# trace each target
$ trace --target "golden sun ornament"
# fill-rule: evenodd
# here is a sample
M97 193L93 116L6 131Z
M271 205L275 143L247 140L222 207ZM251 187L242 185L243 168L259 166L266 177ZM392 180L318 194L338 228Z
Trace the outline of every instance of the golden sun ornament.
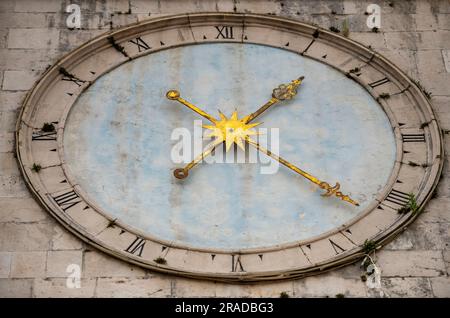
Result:
M251 128L254 128L262 123L255 123L249 124L248 121L249 115L239 120L238 116L237 111L233 112L230 118L227 118L223 113L219 111L220 119L213 122L213 125L202 125L202 127L212 131L205 137L215 137L214 144L216 145L225 142L227 152L235 142L241 149L245 151L244 142L252 135L256 135L260 134Z

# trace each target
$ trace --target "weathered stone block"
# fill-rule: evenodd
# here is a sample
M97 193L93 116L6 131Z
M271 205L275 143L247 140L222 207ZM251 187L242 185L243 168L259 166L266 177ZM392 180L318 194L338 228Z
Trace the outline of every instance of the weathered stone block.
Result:
M10 29L8 37L8 48L17 48L40 49L50 49L58 47L59 34L59 30L55 29L33 29Z
M23 100L26 94L26 92L21 91L17 92L5 91L0 91L0 111L17 111L21 106Z
M8 30L6 29L0 29L0 48L2 48L6 47L7 39Z
M34 280L33 289L33 296L39 298L58 298L56 297L69 298L81 297L83 298L94 297L96 281L96 279L81 279L80 284L81 288L69 288L67 284L67 279L63 278L50 278L42 279L38 278Z
M146 271L139 267L114 258L103 253L95 250L90 250L85 252L84 257L85 266L84 268L83 277L139 277L146 276Z
M412 50L416 49L419 41L419 35L415 32L408 31L404 32L390 32L384 33L384 35L387 47L391 50L400 49Z
M50 241L53 233L51 228L48 224L44 223L21 224L9 223L0 223L0 251L7 251L15 252L22 251L47 251L50 246Z
M437 14L438 25L438 29L445 30L450 30L450 20L448 14Z
M31 297L33 279L0 279L0 297L4 298L8 297L9 298L26 298Z
M9 277L11 267L12 253L8 252L0 252L0 278L5 278Z
M135 23L138 21L137 16L136 14L116 14L112 16L111 15L112 27L113 28L118 28L122 27L126 25Z
M59 45L61 50L65 51L69 51L76 48L80 46L84 43L105 32L104 30L70 30L61 30L60 39Z
M36 1L16 0L14 10L16 12L56 12L64 10L64 3L58 0L48 0Z
M5 153L12 152L14 149L14 144L15 140L14 133L10 132L8 132L4 133L0 132L0 153Z
M448 250L444 251L443 250L443 255L445 264L447 269L447 274L450 275L450 251Z
M149 1L141 0L135 0L131 2L131 12L134 13L161 13L159 7L158 2Z
M32 13L5 13L1 12L0 15L0 28L6 28L10 29L15 28L44 28L49 27L50 22L54 19L54 14Z
M4 78L2 88L4 90L27 90L31 88L34 84L37 78L34 72L26 71L20 71L14 70L16 71L4 71Z
M441 251L397 251L381 250L377 255L378 259L377 263L382 270L382 277L388 277L397 276L412 277L416 276L423 277L429 277L440 276L444 274L446 270Z
M13 278L28 278L43 277L45 276L45 272L47 253L44 251L40 252L21 252L13 253L11 265L11 271L10 276Z
M9 152L6 153L0 153L0 175L10 176L11 175L19 175L20 173L19 168L18 170L18 165L13 153ZM0 115L1 117L1 112Z
M366 285L358 276L353 279L347 279L337 276L332 273L328 273L320 276L312 276L294 282L294 295L297 297L336 297L337 294L342 294L348 297L366 297Z
M435 223L450 222L450 199L443 197L437 197L436 199L430 200L419 217L417 221L419 223Z
M50 50L30 49L0 49L0 68L4 69L13 70L23 70L29 72L33 70L37 73L41 72L54 63L61 54L61 52L55 49Z
M450 242L450 238L449 227L447 223L429 223L415 222L405 231L392 242L386 246L386 249L399 250L409 249L422 250L438 250L445 249Z
M436 297L445 298L450 298L450 278L448 277L437 277L435 278L431 278L431 284L434 296Z
M69 232L61 226L59 224L54 226L54 235L53 235L51 244L52 246L52 250L78 250L82 248L83 246L82 241L79 239L73 234Z
M361 43L362 44L366 46L370 46L372 49L376 50L384 48L386 48L386 43L385 45L384 37L382 33L366 32L351 32L349 36L351 39Z
M96 293L96 297L114 297L135 298L146 297L144 298L153 297L167 297L171 295L171 287L170 280L155 276L155 277L136 278L132 279L126 278L98 278Z
M131 6L131 1L115 0L109 0L105 1L96 1L95 4L95 11L98 12L105 12L118 13L118 12L122 13L126 13L130 10Z
M217 285L213 283L209 282L180 278L174 278L171 282L172 290L173 292L172 297L215 297L216 293Z
M67 277L68 275L67 269L69 265L76 264L74 265L82 266L82 251L48 251L47 258L46 277Z
M251 297L252 293L251 287L248 285L230 284L216 283L215 292L215 296L218 297L237 297L241 298L246 297Z
M17 113L13 112L0 112L0 122L1 128L0 128L3 133L8 132L14 132L15 130L15 122L17 119Z
M431 286L428 278L419 277L421 278L381 278L382 289L385 297L401 298L408 297L418 297L422 298L427 297L433 297Z
M32 197L22 198L16 198L13 197L9 198L0 198L0 222L14 222L19 223L40 222L48 219L49 217L48 213L46 213Z

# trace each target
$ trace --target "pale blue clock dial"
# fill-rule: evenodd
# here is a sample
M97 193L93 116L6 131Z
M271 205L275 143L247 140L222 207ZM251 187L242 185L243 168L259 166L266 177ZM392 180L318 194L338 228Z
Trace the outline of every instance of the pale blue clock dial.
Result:
M331 230L353 219L373 202L376 195L385 186L393 168L396 153L394 136L389 120L378 103L359 85L331 67L288 51L259 45L222 43L184 46L147 55L125 64L103 76L84 92L71 110L65 128L64 136L65 158L76 181L96 204L113 217L160 240L198 248L240 249L272 246L310 238ZM293 100L274 106L255 121L263 121L262 128L279 128L281 156L330 184L340 182L344 193L348 193L362 205L356 207L333 197L321 198L322 190L283 166L274 174L261 174L261 163L245 164L231 163L201 164L192 170L188 178L180 181L174 178L172 171L184 165L171 161L171 152L177 141L170 138L173 130L181 127L194 131L194 121L202 118L179 103L166 99L165 94L169 89L178 89L183 97L214 116L218 116L217 108L229 116L236 108L240 116L253 112L270 99L272 89L302 75L306 76L298 94Z

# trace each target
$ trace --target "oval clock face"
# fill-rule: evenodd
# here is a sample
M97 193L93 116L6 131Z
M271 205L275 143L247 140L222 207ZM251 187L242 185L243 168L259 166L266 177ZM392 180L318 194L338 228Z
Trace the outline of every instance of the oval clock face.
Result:
M26 99L18 124L17 135L17 154L25 179L39 201L64 225L84 240L115 256L155 270L192 277L232 281L274 280L313 274L351 262L362 256L366 241L382 245L416 217L436 186L442 167L442 145L440 131L428 101L419 88L386 59L355 42L309 25L275 17L233 14L194 14L157 19L128 27L95 39L66 56L43 76Z

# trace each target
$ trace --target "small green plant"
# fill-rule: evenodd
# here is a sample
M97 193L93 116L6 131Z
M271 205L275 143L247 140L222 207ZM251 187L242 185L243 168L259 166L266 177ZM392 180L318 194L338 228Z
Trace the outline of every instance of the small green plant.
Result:
M334 296L337 298L345 298L345 295L341 293L337 294Z
M372 30L372 32L377 33L378 33L379 29L378 27L373 27Z
M32 167L32 170L37 173L40 173L38 172L42 169L41 165L34 163Z
M333 26L332 26L328 29L331 31L335 33L340 33L340 30L337 28Z
M405 206L404 206L399 209L398 208L398 213L403 214L407 213L411 211L414 215L415 214L420 212L420 207L418 206L416 198L414 194L412 193L411 192L408 196L408 201Z
M41 129L42 132L54 132L55 130L55 128L53 124L51 123L44 123Z
M382 99L389 99L390 98L390 94L388 93L383 93L378 96Z
M360 277L362 282L366 282L367 280L367 276L364 274L363 273ZM366 267L367 269L367 266Z
M155 259L154 258L154 262L158 264L165 265L167 264L167 260L161 257L159 257Z
M349 27L348 21L349 20L345 19L342 24L342 32L343 36L348 37L350 32Z
M410 192L409 197L408 205L410 209L413 213L414 214L418 212L419 212L419 204L418 206L417 201L415 196L412 192L411 194Z
M366 239L363 245L363 251L365 254L369 254L377 248L376 243L370 240Z
M289 294L288 293L283 291L283 292L280 293L280 298L290 298Z

